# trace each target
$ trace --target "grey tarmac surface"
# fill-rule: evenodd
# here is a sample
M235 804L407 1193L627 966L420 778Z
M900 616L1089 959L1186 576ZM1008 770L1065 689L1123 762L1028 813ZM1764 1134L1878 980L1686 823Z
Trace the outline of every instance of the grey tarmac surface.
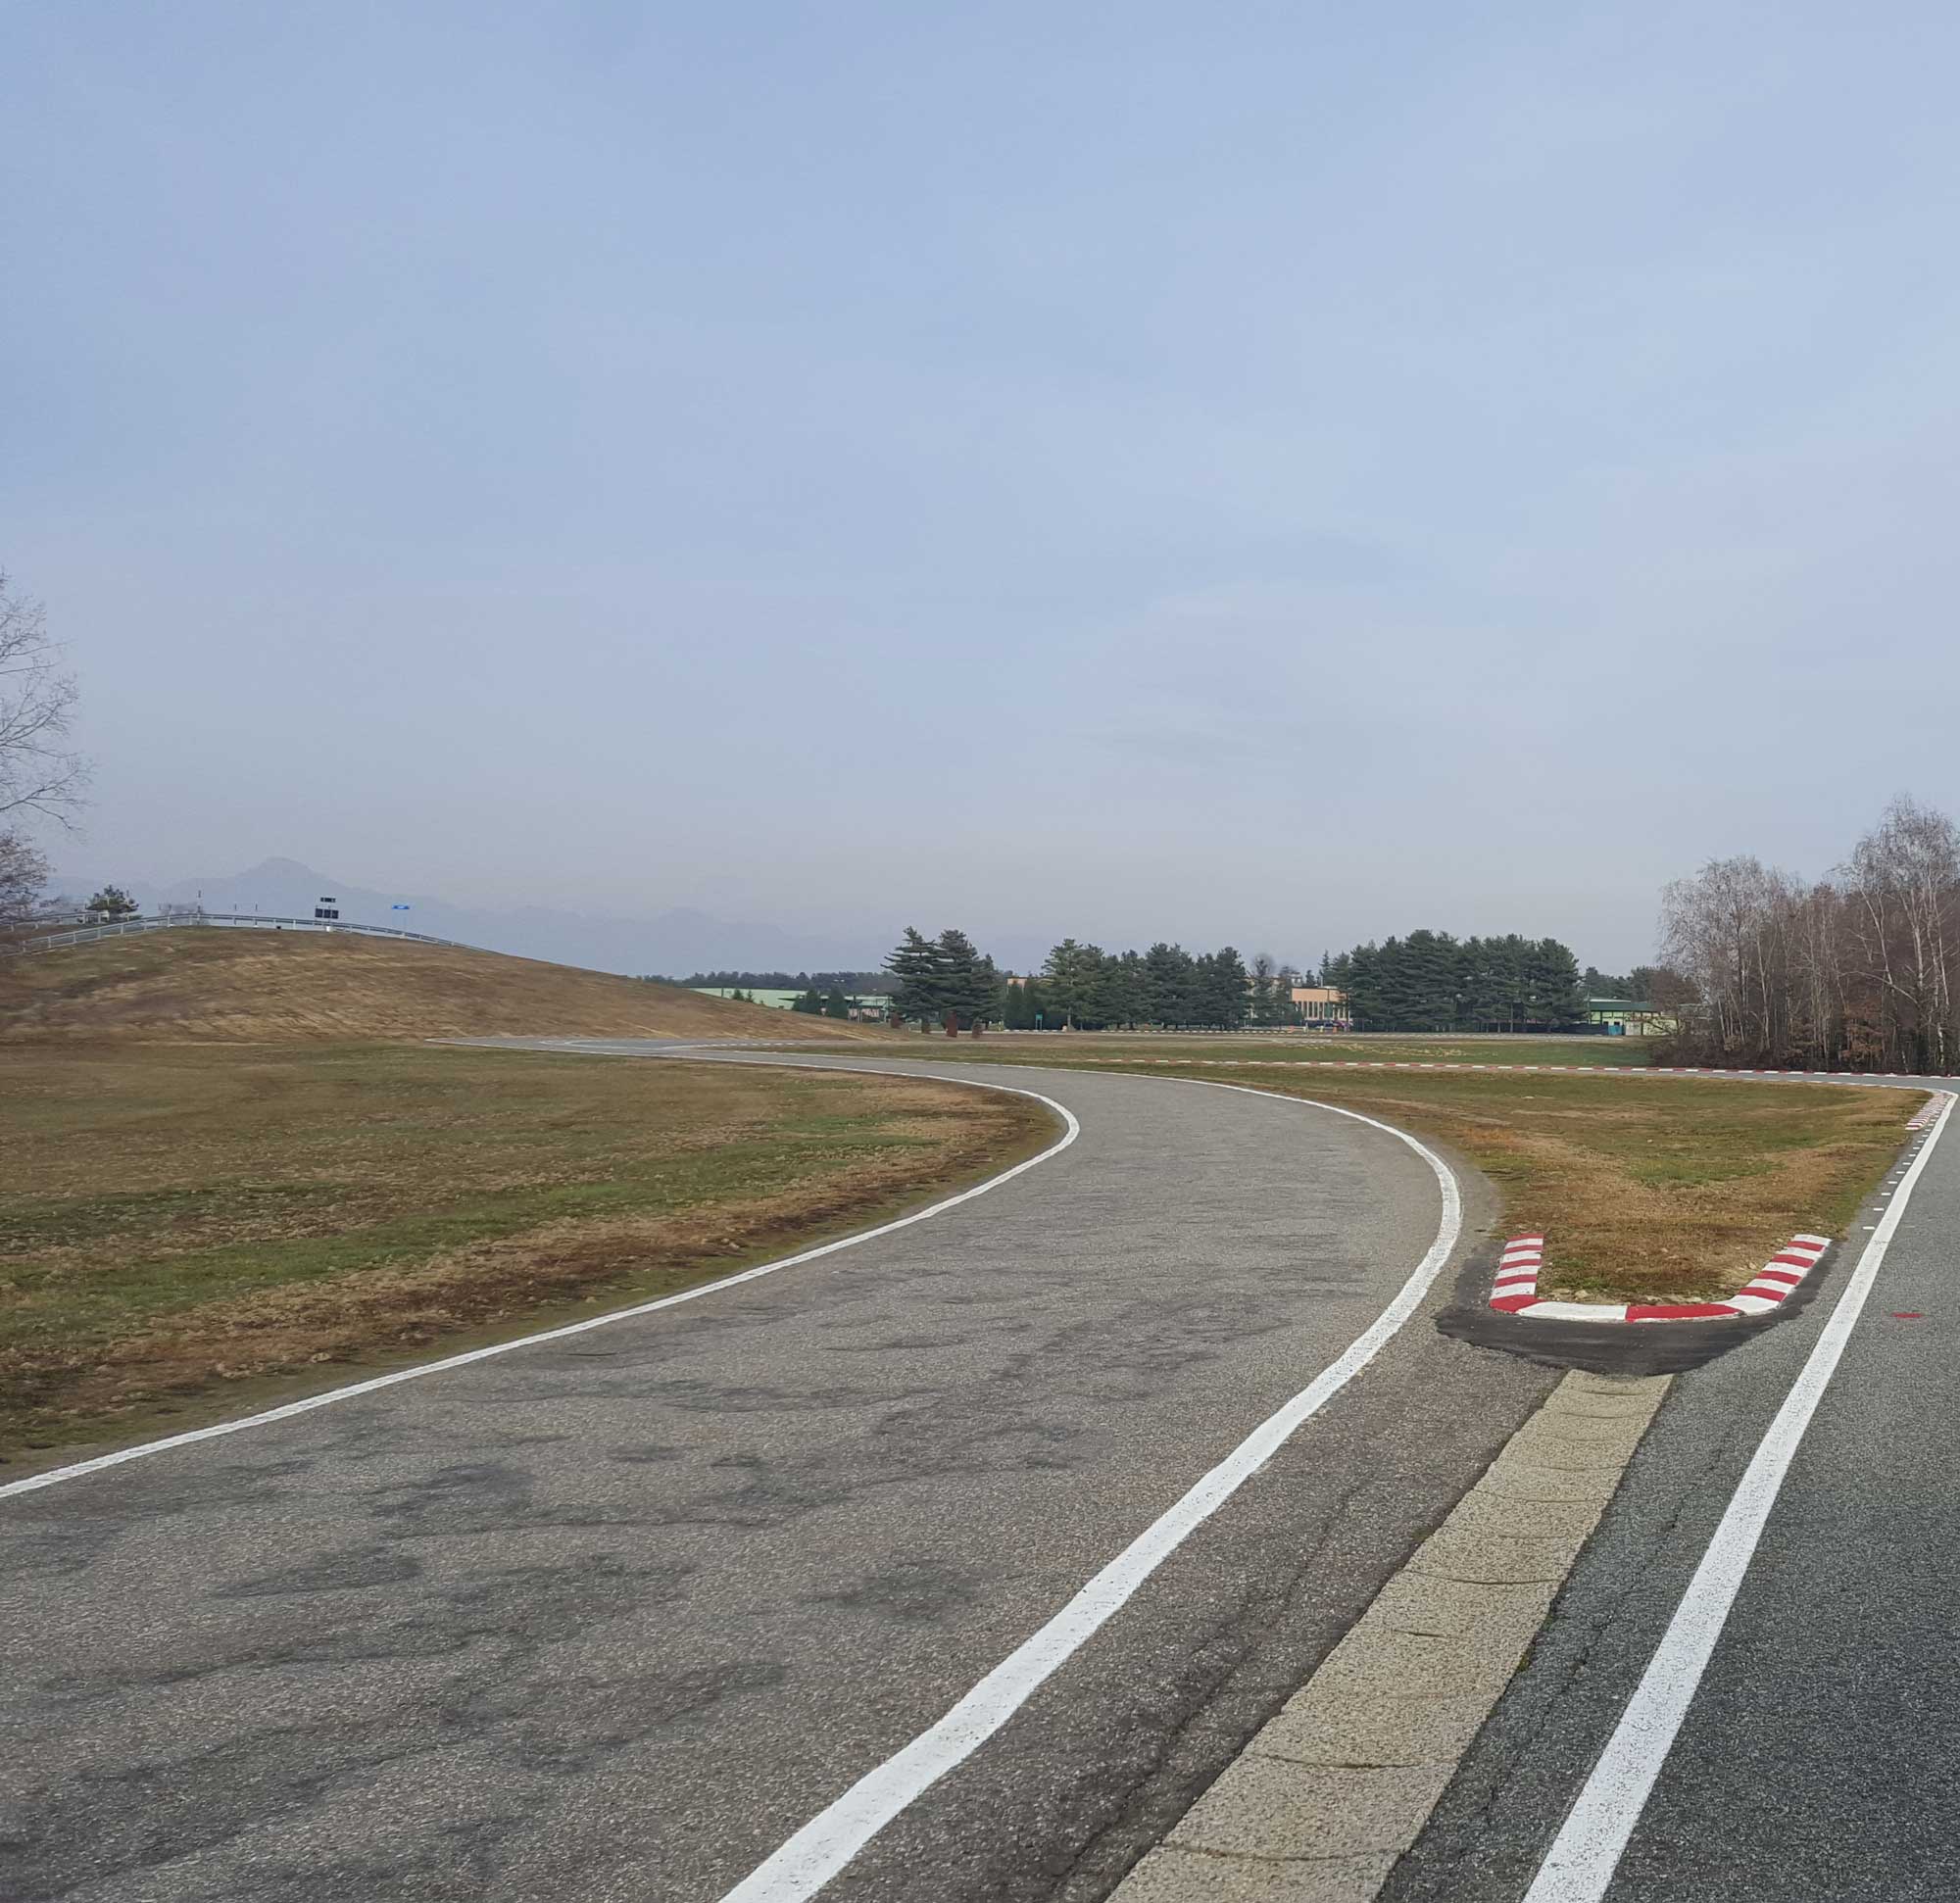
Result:
M714 1899L860 1776L923 1730L1379 1314L1434 1239L1440 1198L1426 1164L1392 1137L1299 1103L1131 1077L1016 1070L1010 1081L1059 1097L1084 1122L1074 1147L990 1195L893 1236L675 1308L0 1500L0 1895L25 1899ZM1556 1380L1556 1372L1440 1337L1423 1313L1181 1549L1004 1730L881 1834L825 1895L885 1899L1100 1898L1324 1657ZM1471 1239L1489 1203L1463 1170Z
M1790 1468L1713 1657L1607 1893L1608 1903L1833 1903L1852 1899L1948 1903L1960 1894L1960 1130L1949 1128L1929 1159L1859 1322ZM1852 1228L1825 1286L1805 1311L1678 1380L1530 1656L1383 1894L1383 1903L1518 1903L1648 1663L1753 1451L1842 1293L1878 1204Z

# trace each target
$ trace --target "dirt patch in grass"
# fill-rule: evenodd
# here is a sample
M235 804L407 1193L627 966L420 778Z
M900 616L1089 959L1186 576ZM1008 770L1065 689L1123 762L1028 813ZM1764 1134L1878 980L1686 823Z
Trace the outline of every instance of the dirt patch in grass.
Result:
M1918 1091L1657 1076L1581 1076L1462 1070L1370 1072L1309 1069L1271 1058L1234 1064L1219 1054L1192 1060L1140 1051L1143 1040L1126 1041L1132 1055L1096 1054L1058 1039L985 1042L965 1051L966 1060L1102 1068L1231 1082L1356 1108L1453 1148L1488 1175L1499 1192L1507 1232L1543 1231L1548 1240L1541 1293L1565 1298L1662 1301L1720 1297L1741 1287L1796 1232L1839 1235L1897 1154L1909 1116L1925 1099Z
M345 1377L345 1366L510 1332L556 1308L647 1298L872 1221L943 1187L983 1177L1052 1139L1050 1116L1032 1101L912 1078L400 1047L311 1049L99 1049L10 1054L0 1132L10 1170L0 1199L0 1447L15 1451L150 1430L166 1415L311 1370L317 1387Z

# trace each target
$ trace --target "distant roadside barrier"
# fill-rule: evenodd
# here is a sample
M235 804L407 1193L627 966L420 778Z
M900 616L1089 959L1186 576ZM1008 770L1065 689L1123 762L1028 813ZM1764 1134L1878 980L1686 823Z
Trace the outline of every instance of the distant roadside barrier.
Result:
M161 931L199 928L299 930L310 932L350 934L474 950L460 942L389 927L261 914L225 914L197 911L131 918L24 937L12 941L0 941L0 956L22 956L120 936Z

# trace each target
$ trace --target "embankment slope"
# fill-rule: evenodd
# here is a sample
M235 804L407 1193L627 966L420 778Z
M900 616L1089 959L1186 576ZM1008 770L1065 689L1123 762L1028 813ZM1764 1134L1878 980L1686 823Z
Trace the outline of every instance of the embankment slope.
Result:
M95 1041L287 1043L494 1035L880 1039L884 1033L697 994L680 987L471 950L340 934L207 928L119 938L0 962L0 1043Z

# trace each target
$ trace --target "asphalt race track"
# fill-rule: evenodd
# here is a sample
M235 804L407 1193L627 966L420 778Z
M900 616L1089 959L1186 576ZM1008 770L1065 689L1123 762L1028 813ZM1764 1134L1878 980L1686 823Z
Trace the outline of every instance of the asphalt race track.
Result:
M1436 1241L1443 1198L1430 1165L1393 1135L1299 1102L1120 1075L978 1069L966 1075L1046 1092L1080 1116L1077 1144L994 1192L892 1235L670 1308L0 1498L0 1896L117 1903L226 1899L716 1899L956 1703L1145 1529L1373 1325ZM1556 1372L1442 1338L1428 1320L1450 1293L1446 1267L1417 1313L973 1753L876 1834L823 1894L887 1899L1100 1898L1313 1668L1554 1383ZM1482 1186L1464 1179L1469 1238L1490 1215Z

